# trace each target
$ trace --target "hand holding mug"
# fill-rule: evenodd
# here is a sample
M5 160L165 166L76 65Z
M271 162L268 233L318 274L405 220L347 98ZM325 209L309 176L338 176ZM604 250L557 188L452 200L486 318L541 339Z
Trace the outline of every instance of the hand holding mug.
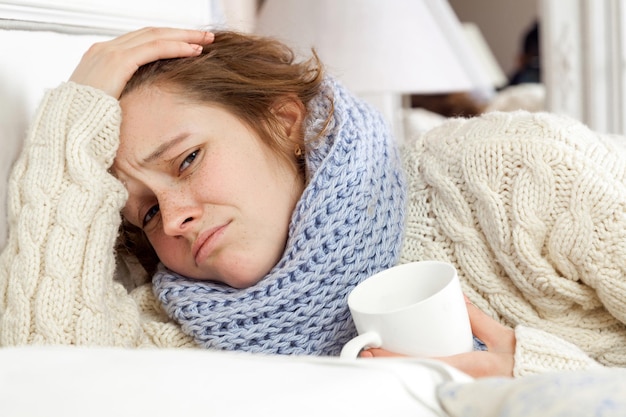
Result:
M342 347L341 358L356 358L363 348L380 347L390 351L405 355L427 357L449 356L473 350L473 338L465 302L456 270L451 264L437 261L423 261L401 265L379 272L358 285L349 295L348 304L359 335Z
M466 304L468 311L472 332L487 346L487 351L476 351L449 356L434 358L450 365L475 378L484 377L502 376L509 377L513 376L514 358L516 340L514 330L501 324L483 312L466 299ZM365 358L392 357L405 356L379 348L371 348L361 352L360 357Z

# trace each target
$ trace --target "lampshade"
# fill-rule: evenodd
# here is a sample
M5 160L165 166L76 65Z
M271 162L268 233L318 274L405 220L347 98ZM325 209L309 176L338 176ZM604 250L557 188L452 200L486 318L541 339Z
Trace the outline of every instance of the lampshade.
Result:
M475 23L469 22L464 22L462 25L466 36L472 48L478 57L483 69L483 70L493 86L498 87L503 87L508 83L508 79L490 48L479 27Z
M482 69L482 65L465 37L462 26L446 0L265 0L254 32L259 34L273 36L293 47L298 53L308 57L313 46L328 70L343 81L350 90L361 93L418 93L422 94L461 91L492 90L493 85Z

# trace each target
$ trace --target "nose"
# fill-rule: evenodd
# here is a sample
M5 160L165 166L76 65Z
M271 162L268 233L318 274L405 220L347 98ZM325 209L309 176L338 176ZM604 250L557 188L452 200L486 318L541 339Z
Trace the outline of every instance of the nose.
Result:
M201 217L202 211L202 207L193 200L190 196L186 196L180 193L164 193L159 199L159 207L164 233L170 236L186 236L195 229L195 225Z

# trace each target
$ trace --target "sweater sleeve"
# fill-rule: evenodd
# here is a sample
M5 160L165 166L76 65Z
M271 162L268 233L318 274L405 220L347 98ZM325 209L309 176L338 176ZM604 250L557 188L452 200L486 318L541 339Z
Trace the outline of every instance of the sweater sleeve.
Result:
M601 368L602 366L579 347L556 336L541 330L520 325L515 328L516 343L514 374L517 377L553 371Z
M12 171L8 194L9 234L7 244L0 257L0 346L31 344L107 345L129 347L147 345L185 345L190 342L174 325L161 316L144 290L138 289L136 294L129 294L123 286L113 280L115 269L115 243L121 219L119 213L126 200L126 192L122 184L108 172L118 147L121 112L117 100L95 89L69 82L45 93L26 140L24 149Z

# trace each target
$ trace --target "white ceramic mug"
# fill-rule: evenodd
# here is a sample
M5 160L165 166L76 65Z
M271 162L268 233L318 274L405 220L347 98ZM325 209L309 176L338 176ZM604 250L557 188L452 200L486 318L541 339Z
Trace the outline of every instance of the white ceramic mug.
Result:
M467 310L456 269L450 263L435 261L421 261L396 266L373 275L354 288L348 297L348 304L359 335L346 343L341 352L341 358L356 358L363 348L380 347L396 353L423 357L446 356L471 351L473 347L473 339Z

